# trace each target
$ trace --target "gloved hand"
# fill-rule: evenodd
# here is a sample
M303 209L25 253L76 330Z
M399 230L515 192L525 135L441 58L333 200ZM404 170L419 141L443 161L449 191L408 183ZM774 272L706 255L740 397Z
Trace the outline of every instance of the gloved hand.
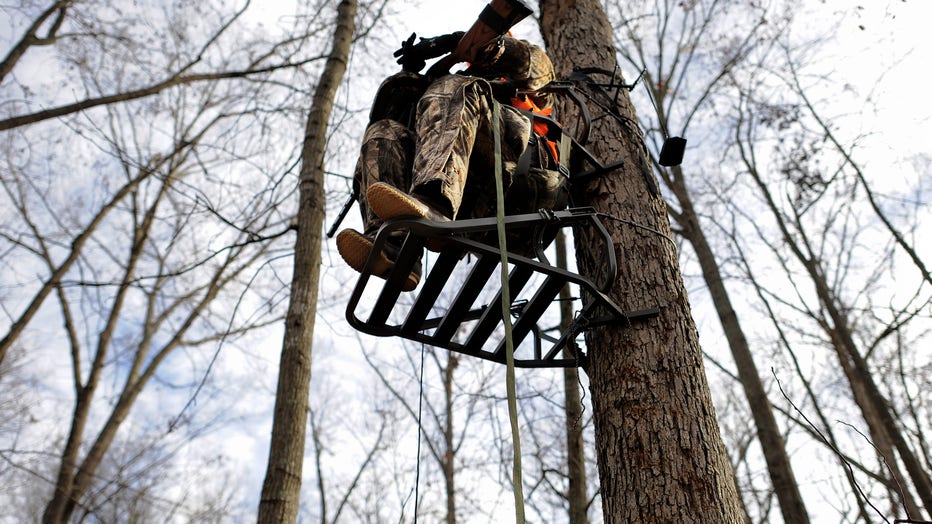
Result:
M435 58L453 51L465 33L461 31L430 38L420 38L419 42L415 44L416 34L412 33L406 41L402 42L401 47L393 53L394 57L398 58L397 63L401 65L404 71L419 73L425 66L428 59Z

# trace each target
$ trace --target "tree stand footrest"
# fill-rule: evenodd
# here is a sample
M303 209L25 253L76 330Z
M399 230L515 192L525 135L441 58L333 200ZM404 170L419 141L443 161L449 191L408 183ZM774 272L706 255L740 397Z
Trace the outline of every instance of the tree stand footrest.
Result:
M350 325L359 331L380 337L398 337L501 363L506 360L501 301L501 281L499 277L501 256L496 237L497 218L489 218L436 222L416 218L403 218L387 221L377 233L372 251L348 302L346 316ZM565 210L506 216L504 225L509 238L520 238L533 246L534 256L508 253L509 273L508 281L516 367L573 367L585 362L586 357L578 348L574 339L586 329L619 322L626 324L659 315L657 308L633 312L625 312L605 294L616 278L617 264L611 238L592 208L574 208ZM559 228L592 228L604 246L604 267L597 283L586 277L550 264L543 252ZM387 278L372 278L371 267L388 238L404 238L394 266ZM583 304L567 332L559 332L560 293L566 286L582 295ZM422 285L411 293L402 293L402 286L428 244L442 247L438 255L428 260ZM550 328L539 326L544 319L552 324Z

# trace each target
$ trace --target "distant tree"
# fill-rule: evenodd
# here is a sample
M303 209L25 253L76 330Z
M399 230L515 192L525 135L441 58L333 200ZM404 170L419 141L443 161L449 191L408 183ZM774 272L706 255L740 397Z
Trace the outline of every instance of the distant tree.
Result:
M324 186L324 156L328 133L328 127L336 93L346 70L353 38L357 5L356 0L342 0L337 9L337 19L330 53L314 93L308 115L301 158L302 165L299 180L299 204L297 218L297 230L289 307L279 368L279 380L277 389L268 465L258 512L258 522L293 522L297 520L304 458L314 325L316 312L321 256L322 230L325 211Z
M101 303L106 322L98 333L95 345L89 352L90 360L86 365L81 358L87 349L82 347L78 324L73 319L73 300L62 286L55 287L71 346L76 402L68 438L63 453L54 497L47 507L44 520L51 522L66 521L95 478L97 469L136 400L162 364L178 348L210 345L221 339L237 337L243 330L253 328L256 324L238 327L220 323L217 331L211 332L199 327L199 323L210 320L209 306L228 288L240 284L245 272L253 268L268 252L268 244L249 239L246 234L220 252L212 254L217 260L197 262L189 258L183 263L201 265L195 272L171 262L175 245L170 244L161 250L153 245L156 229L168 226L165 239L181 239L190 216L180 215L173 221L159 221L155 218L172 203L170 194L174 184L181 181L188 145L166 155L166 164L152 166L163 171L164 175L154 186L154 193L147 203L140 191L130 192L133 225L125 255L114 260L123 264L114 281L97 281L115 291L110 299ZM124 380L106 421L81 459L91 413L109 361L111 348L125 365ZM122 337L119 333L121 324L129 321L126 307L129 300L136 301L142 306L137 321L142 324L139 337ZM156 254L156 265L147 264L147 252ZM54 267L50 254L43 249L42 253L50 268ZM88 304L91 298L89 294L76 298ZM115 256L120 245L108 247ZM183 282L187 285L183 293L176 286ZM199 282L190 278L196 275L206 280ZM181 278L173 278L176 272L183 274ZM150 189L150 183L140 189Z
M566 367L563 374L566 441L566 472L568 489L565 495L568 503L569 524L589 524L588 513L589 504L584 436L583 406L580 393L579 369L575 367ZM569 328L572 321L572 313L570 303L570 291L566 287L560 292L561 308L560 329L564 332ZM567 252L567 240L561 230L555 241L556 245L557 263L559 267L568 267Z
M352 424L354 420L346 418L343 410L328 409L336 400L328 399L327 405L318 410L311 408L309 412L309 423L317 481L316 485L319 504L316 510L302 512L302 517L313 515L323 524L336 524L345 520L343 516L350 512L356 492L364 482L364 478L372 468L373 463L380 458L391 443L388 434L395 422L392 416L384 410L377 410L376 416L372 418L373 425L345 429L353 439L358 440L365 446L365 455L354 473L340 457L337 471L333 476L339 477L349 473L352 477L338 485L336 479L331 479L325 464L324 455L331 454L335 451L346 452L347 443L333 436L335 427L341 425L338 419L343 418L343 423Z
M533 369L521 375L518 392L521 403L522 428L521 433L523 454L531 458L523 460L526 489L525 498L531 521L564 514L570 524L588 523L592 500L589 491L590 482L598 486L593 468L587 468L587 455L592 458L591 436L592 426L592 408L582 399L579 367L570 366L562 369ZM561 290L559 298L559 318L545 319L539 325L545 326L555 324L554 328L565 334L574 319L573 311L574 297L569 285ZM560 230L553 241L556 267L568 268L568 237ZM570 348L565 348L563 357L573 362L575 356ZM595 507L595 516L599 514L599 508Z
M0 93L5 131L0 132L1 253L3 291L0 365L14 352L31 365L15 367L16 380L35 380L33 408L13 421L21 438L3 436L4 459L17 467L0 473L47 480L44 521L63 522L84 515L108 515L130 506L141 508L166 494L157 471L169 472L170 454L115 454L129 430L138 441L154 442L201 429L194 406L201 392L211 392L210 370L223 361L221 351L280 319L277 277L266 271L285 248L278 241L291 233L290 192L281 189L294 153L285 145L295 101L312 77L319 21L313 16L295 18L295 25L274 35L258 28L243 15L249 3L236 10L210 2L168 6L55 2L46 12L34 14L30 5L7 9L25 29L5 58ZM141 423L134 413L158 390L160 414ZM42 409L57 413L43 420L44 434L37 438L31 417ZM187 78L151 90L153 77ZM3 375L0 396L7 398L15 380ZM132 483L153 481L133 496ZM145 476L119 477L144 470ZM43 75L33 73L41 59ZM48 113L57 106L68 111Z
M413 429L421 433L420 438L429 460L420 465L427 475L428 467L439 473L441 480L440 504L436 507L421 507L418 500L414 509L421 516L431 515L449 524L457 522L461 515L480 513L490 508L481 506L488 501L477 500L462 486L461 473L480 474L483 468L475 466L487 461L483 457L467 454L483 451L472 448L471 441L482 428L477 429L477 419L488 404L485 392L491 389L495 373L489 371L489 364L473 359L464 361L457 353L424 347L424 370L420 362L420 350L406 348L403 358L380 357L363 348L365 359ZM419 391L422 371L426 371L423 380L423 392Z
M788 73L779 75L789 81L791 97L778 104L749 92L740 98L735 129L736 146L746 172L774 226L774 237L758 230L761 237L787 273L795 288L810 289L781 299L788 304L796 303L794 316L812 327L809 336L819 336L820 346L831 351L867 427L871 442L882 464L872 476L886 486L897 513L900 505L908 518L917 519L932 509L932 487L923 455L924 439L909 438L921 434L923 422L916 420L916 428L904 427L899 409L914 407L907 390L889 389L892 394L908 396L895 400L881 389L885 364L877 361L894 333L906 333L909 327L923 318L921 312L930 302L928 272L915 247L907 241L878 204L878 197L850 149L841 143L801 83L795 56L787 53ZM913 273L916 284L904 297L890 296L882 306L873 303L872 292L893 276L896 250L905 255L910 272L897 272L897 282ZM773 165L760 161L759 148L773 147ZM767 140L775 127L790 139ZM902 340L890 348L902 357ZM881 225L877 228L861 225L874 221ZM840 157L840 161L830 169L826 167ZM816 132L808 131L814 120Z

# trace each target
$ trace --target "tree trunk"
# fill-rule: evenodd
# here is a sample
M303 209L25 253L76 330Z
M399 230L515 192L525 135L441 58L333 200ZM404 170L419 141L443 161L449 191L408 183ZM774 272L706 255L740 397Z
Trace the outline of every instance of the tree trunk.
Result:
M299 183L300 200L297 221L298 233L296 241L290 302L287 314L276 396L269 458L258 511L258 522L296 522L298 512L304 453L311 368L312 346L318 291L324 206L324 159L328 122L333 109L335 95L345 73L355 25L356 0L342 0L338 7L337 23L333 38L333 46L314 94L306 126Z
M458 364L458 358L452 352L448 352L446 366L442 368L445 406L445 418L443 424L443 434L445 451L441 463L444 477L447 511L446 524L456 524L455 460L456 447L454 440L453 409L453 390L454 372Z
M147 212L140 226L133 231L134 236L122 280L111 306L106 325L99 335L93 361L85 384L80 384L80 370L76 365L75 376L76 399L71 428L63 454L53 495L43 513L43 523L67 522L77 503L84 494L91 480L90 472L95 471L109 443L100 450L100 458L90 452L80 465L76 479L74 473L79 464L78 457L92 404L122 312L124 303L145 245L149 237L154 219L160 203L172 184L173 177L167 177L161 186L159 194ZM92 450L98 448L99 437ZM121 423L125 415L118 419Z
M867 427L871 445L876 451L883 467L879 473L885 477L889 477L887 485L906 487L908 482L899 467L890 436L882 422L880 416L871 401L862 377L857 373L852 362L838 337L833 335L833 344L841 368L848 381L854 402L859 408ZM894 500L899 499L902 504L908 518L916 519L920 518L921 512L911 493L905 489L896 490L888 488ZM894 515L899 517L900 513L895 511L897 505L894 504Z
M707 286L734 359L737 371L757 429L757 437L761 446L773 488L777 496L784 521L790 523L806 523L810 522L789 458L786 452L785 443L777 423L746 338L725 286L715 257L702 229L690 196L677 166L673 179L679 182L670 185L680 204L680 224L683 235L694 249Z
M85 389L81 388L78 392L72 417L71 429L63 451L61 460L52 497L43 511L43 516L42 520L44 524L53 524L66 521L64 517L66 506L72 495L74 479L74 472L79 462L78 457L86 426L90 402Z
M823 277L824 272L815 267L815 262L808 262L806 266L815 283L818 295L832 322L827 328L841 366L849 381L854 399L858 405L871 433L873 443L895 482L900 486L905 486L905 480L893 454L893 447L897 450L924 505L927 513L932 514L932 482L900 430L896 419L891 412L889 403L877 386L865 360L860 354L851 332L846 314L838 308L828 284ZM903 504L909 519L922 519L920 508L905 487L897 495Z
M623 168L592 181L585 189L587 202L600 212L644 227L637 227L614 221L606 224L612 235L619 261L619 276L610 293L625 310L660 307L660 317L635 325L619 325L588 331L589 368L604 519L608 522L741 522L742 518L732 472L719 431L704 370L698 337L684 288L664 202L658 195L651 193L649 184L655 184L639 129L626 91L617 98L623 123L607 117L593 121L592 151L605 162L624 160ZM610 27L600 3L595 0L541 0L541 27L547 47L560 76L566 76L573 66L614 69L616 62ZM579 235L576 245L580 269L590 275L602 264L591 243Z
M568 491L566 495L569 507L569 524L588 524L588 499L583 434L582 405L579 390L578 368L569 367L564 370L566 432ZM573 317L569 287L564 287L560 292L561 306L561 331L565 332L569 327ZM566 238L561 229L556 238L556 254L558 267L567 268ZM565 350L567 358L571 357L568 350Z
M901 473L893 459L891 445L896 449L927 512L932 512L932 482L901 432L896 419L887 400L874 382L873 376L854 339L847 315L835 292L825 276L826 272L810 245L801 216L794 217L796 232L791 232L771 193L757 171L745 158L749 173L765 198L767 205L776 220L784 241L798 261L803 265L813 284L821 306L820 317L814 317L829 337L850 385L854 399L858 405L882 456L896 482L902 485ZM917 519L918 506L907 491L899 493L910 518Z

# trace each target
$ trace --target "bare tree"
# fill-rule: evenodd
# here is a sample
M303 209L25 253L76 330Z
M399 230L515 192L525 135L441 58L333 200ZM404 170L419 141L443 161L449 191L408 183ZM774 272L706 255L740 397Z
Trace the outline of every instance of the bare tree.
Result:
M0 83L15 68L17 64L31 47L52 45L58 37L58 32L62 26L70 0L61 0L55 2L34 19L19 40L9 51L0 64ZM45 34L38 34L44 29ZM51 23L47 24L50 19Z
M241 66L248 74L231 74L227 71L195 73L196 78L185 79L185 74L199 68L209 68L208 62L224 60L219 59L233 43L240 45L232 27L240 20L250 2L234 13L225 13L219 8L205 4L190 8L194 12L163 12L167 23L175 24L173 33L165 36L167 44L165 50L149 48L140 40L134 25L152 14L123 9L120 24L107 25L103 20L114 14L108 10L66 2L57 2L48 10L38 15L17 46L49 45L54 47L62 56L63 68L68 68L75 78L61 79L51 77L48 81L65 85L43 85L28 74L21 80L15 76L15 67L21 63L26 51L11 50L6 59L11 75L3 85L6 97L17 101L5 105L7 112L23 106L48 106L47 102L35 98L54 89L88 93L88 99L56 109L44 109L32 115L12 116L3 120L2 130L48 119L88 112L92 108L113 114L113 107L119 106L128 112L143 107L157 109L157 102L129 108L126 103L168 92L168 100L190 82L200 82L208 86L203 92L217 91L209 84L223 79L247 78L247 82L238 85L263 85L272 75L320 60L319 56L300 55L301 41L318 29L311 24L280 42L252 42L266 47L254 62ZM66 255L57 260L54 268L22 312L17 315L0 342L0 362L63 277L73 266L91 235L118 203L163 165L157 161L153 166L138 170L137 176L127 180L113 194L110 205L100 207L99 212L87 221L82 231L76 234ZM132 87L128 91L104 94L108 90L116 91L172 67L179 68L172 79L157 86ZM206 17L204 23L216 22L212 30L196 39L181 34L182 28L201 33L202 28L188 27L200 15ZM37 38L34 33L42 28L45 20L55 12L57 17L47 37ZM23 147L20 137L7 133L11 153ZM293 62L285 60L268 67L254 67L281 56L289 58L301 57ZM258 100L249 111L271 110ZM84 85L68 86L72 80L82 81ZM236 90L237 83L228 85ZM102 69L94 64L106 64Z
M657 124L647 126L667 130L677 123L673 113L683 121L676 134L687 135L692 121L708 122L708 118L715 116L708 109L715 99L731 94L730 86L724 81L755 47L769 44L787 23L782 13L771 7L765 8L717 0L692 2L688 8L672 3L664 3L652 16L648 13L657 5L615 4L618 44L621 55L636 70L644 69L643 81L656 110ZM685 238L694 252L736 365L738 375L751 411L759 440L784 521L798 523L809 522L808 516L782 436L748 341L724 279L723 273L701 217L701 203L694 198L693 180L709 180L701 170L701 162L689 162L689 169L682 166L663 167L658 163L659 141L655 141L653 163L660 179L668 189L673 201L668 201L670 216L676 225L676 232ZM715 61L699 58L706 53L719 57ZM735 25L748 28L742 35L734 31Z
M281 189L294 153L280 146L292 125L293 100L311 76L294 65L316 62L314 34L319 23L312 14L273 39L250 24L242 14L212 3L169 6L153 12L141 5L91 5L60 1L30 21L18 48L7 53L2 89L7 120L40 113L40 122L0 134L3 167L0 171L4 219L0 231L4 260L3 285L17 292L0 296L4 318L0 359L13 351L26 356L33 365L18 372L38 377L37 395L54 398L56 416L45 419L42 440L3 442L8 462L47 482L44 521L61 522L84 515L105 515L156 502L160 512L178 501L158 501L167 488L155 483L134 494L131 484L144 477L120 477L128 471L144 471L154 483L170 456L115 453L128 427L146 426L146 434L172 438L199 425L194 405L212 390L210 372L253 330L275 323L282 316L277 299L281 287L270 268L285 248L277 241L290 233L290 192ZM176 83L138 97L111 96L139 91L162 70L199 76L199 81ZM53 107L76 92L95 103L77 105L53 120L34 108ZM153 400L152 384L161 389L162 411L149 420L135 416L140 399ZM40 78L28 71L37 45L44 45L42 58L61 67ZM277 64L270 69L254 68L240 80L218 81L213 72L249 69L255 64ZM22 429L33 425L25 412L16 422ZM11 379L1 379L6 397ZM70 370L61 381L56 370Z
M568 488L566 495L570 524L589 524L588 513L589 504L583 432L584 432L583 406L580 393L579 369L575 367L567 367L564 372L565 424L566 429L567 471ZM565 287L561 292L560 330L565 332L570 326L572 319L569 288ZM556 256L558 267L567 268L567 241L561 229L556 239Z
M809 213L805 207L789 213L782 210L763 177L748 148L748 143L743 137L740 143L751 174L781 231L783 243L794 260L804 268L816 293L818 304L807 307L812 321L823 330L827 345L835 351L842 371L851 387L851 392L868 426L872 441L897 484L905 486L905 477L900 473L896 453L909 473L915 488L924 504L928 507L929 485L928 477L901 431L897 422L898 417L891 412L890 404L879 389L854 333L854 322L849 312L855 309L850 305L846 305L845 294L838 286L842 281L831 279L830 274L849 270L844 265L844 260L850 260L852 256L845 247L841 253L833 256L841 265L829 262L825 241L817 241L810 229L816 224L809 218L817 213L813 207ZM854 195L849 191L842 188L844 182L841 176L832 181L833 189L827 186L813 188L824 195L827 204L836 208L837 214L822 226L820 235L825 238L826 233L837 227L836 233L841 234L839 246L856 246L858 232L850 226L857 218L849 210L856 208L843 195ZM906 490L898 494L910 518L917 518L919 509ZM802 176L811 176L814 180L829 181L817 172L798 172ZM791 170L806 169L803 164L797 163ZM748 131L747 123L741 122L741 129ZM828 195L828 190L843 199ZM913 315L904 312L907 318Z
M363 432L359 432L359 427L347 428L348 437L360 440L371 440L371 443L360 444L366 446L365 454L357 469L350 479L337 486L336 480L331 484L325 464L324 456L330 449L339 447L341 451L345 451L345 444L332 435L332 428L341 425L337 419L344 416L343 411L325 408L317 411L310 409L309 420L317 480L317 494L319 498L318 517L322 524L338 523L351 504L351 500L355 495L370 467L386 449L389 443L386 437L395 421L386 410L378 410L376 416L378 429L366 424ZM347 470L341 456L339 470ZM328 405L332 406L334 399L329 399Z
M76 402L68 438L62 456L55 493L45 512L44 521L52 522L66 521L90 486L123 421L148 381L152 379L161 364L178 348L208 345L222 338L235 337L242 328L221 323L214 332L198 327L199 320L210 317L209 308L225 289L238 284L243 275L267 255L267 244L258 243L258 249L252 249L255 244L243 233L237 244L230 245L211 262L206 262L189 276L197 275L206 280L200 282L182 277L189 287L175 298L169 299L180 283L171 275L184 268L172 267L173 243L182 237L190 217L181 215L172 223L159 223L156 219L170 203L169 193L182 179L188 145L166 156L171 159L150 198L146 199L142 193L133 191L131 241L127 245L121 273L116 273L117 281L101 283L114 289L104 311L106 323L98 335L91 361L85 365L80 356L85 352L81 346L78 327L72 319L72 299L58 287L58 294L71 347ZM85 441L88 422L112 349L117 349L117 358L126 360L125 382L106 421L81 459L80 454ZM125 305L130 300L138 301L143 307L138 321L144 326L139 337L125 342L119 341L118 328L129 313ZM170 226L164 238L171 242L161 251L153 245L156 225ZM143 267L147 248L156 254L155 266ZM197 143L197 139L191 140L180 139L179 143ZM110 246L116 256L120 245ZM47 262L52 266L51 258L46 254ZM144 273L155 269L151 277Z
M318 289L324 209L324 158L328 125L336 93L346 69L354 31L357 5L355 0L342 0L338 7L332 47L312 100L308 115L301 158L302 166L299 181L299 202L294 262L289 309L286 319L285 332L281 357L268 465L258 512L258 522L293 522L297 519L305 445L308 394L311 374L311 356Z
M822 399L812 392L810 382L818 378L798 372L820 423L817 440L826 444L840 458L861 518L870 521L869 513L876 510L870 488L861 487L864 477L884 491L893 512L915 519L929 513L929 482L922 420L912 416L915 427L905 425L900 410L915 412L907 380L903 389L883 377L887 368L902 356L902 341L894 342L894 333L905 334L925 317L920 313L929 303L928 273L918 253L879 203L883 197L872 188L866 172L855 160L855 145L845 146L804 86L799 69L803 56L799 50L812 50L812 45L796 49L786 44L752 75L739 75L741 95L735 109L734 142L744 176L754 191L752 196L768 214L767 222L740 209L748 206L733 207L737 223L752 224L740 250L754 250L753 237L784 276L785 290L754 277L760 298L768 300L771 317L785 341L786 349L796 363L795 346L816 346L835 358L828 380L842 380L867 429L858 438L868 438L878 463L874 466L860 454L847 456L830 429ZM905 293L886 293L884 284L895 280L901 285L907 274L898 269L900 254L917 282ZM776 58L785 68L772 73ZM772 91L772 80L786 89ZM880 301L873 298L880 292L886 297ZM846 428L857 428L853 420ZM863 137L853 137L854 145Z
M142 77L135 83L126 78L112 86L94 86L102 88L89 93L83 99L32 111L28 109L0 119L0 131L8 130L70 115L98 107L127 102L153 96L176 87L197 83L207 83L227 80L260 78L276 71L298 68L322 59L323 56L301 56L296 53L295 39L267 44L258 52L249 52L247 60L217 68L211 67L210 59L225 51L226 40L236 37L231 30L250 7L250 0L246 2L232 14L219 14L219 24L191 43L183 43L180 49L174 49L168 68L164 71L153 68L147 78ZM67 0L62 0L55 3L36 17L21 39L7 55L2 65L4 77L17 65L29 47L66 42L75 49L84 48L75 54L75 60L95 60L95 56L84 56L84 52L107 54L107 47L123 48L132 52L140 51L143 42L135 39L134 29L126 24L119 24L123 33L110 33L101 27L105 18L95 19L93 10L98 7ZM45 37L38 37L37 33L53 14L55 18ZM214 6L205 3L205 7L196 7L190 16L203 16L205 11L213 11ZM170 22L183 26L190 26L197 21L178 17ZM142 20L154 13L133 13ZM66 34L59 34L63 27L73 30ZM115 14L127 17L126 9ZM72 27L68 25L69 17L73 18Z
M592 407L583 401L579 367L567 367L562 369L548 370L542 367L521 375L518 394L521 399L522 447L532 459L523 461L526 488L524 493L528 510L537 513L528 520L567 519L571 523L588 523L592 501L589 497L589 483L598 485L597 478L590 480L587 465L587 454L592 457ZM545 331L551 326L563 334L569 329L574 317L573 313L574 293L570 286L564 286L559 295L559 318L542 318L538 325ZM568 237L560 230L553 241L557 267L568 268ZM566 348L563 356L570 362L574 361L573 349Z
M459 473L470 469L472 465L484 459L467 455L464 450L476 431L476 420L487 400L485 392L492 388L494 374L488 372L488 365L479 361L464 362L453 352L444 353L432 348L424 348L424 365L433 371L421 378L423 372L420 351L413 348L404 352L404 359L395 364L392 358L377 358L363 348L365 359L382 384L401 407L407 418L421 434L421 440L432 461L423 465L433 464L440 473L442 492L440 497L442 508L413 508L419 515L436 514L437 519L454 524L459 514L483 511L482 502L473 500L468 489L458 487ZM440 392L439 396L429 393L436 390Z
M640 224L638 228L622 227L617 220L608 224L622 260L619 279L611 293L625 309L634 310L660 306L660 317L638 326L618 325L588 332L586 340L590 358L589 367L604 519L609 522L672 520L699 522L737 522L742 519L732 471L720 436L703 367L698 339L679 271L675 248L669 237L668 213L655 185L633 109L626 94L620 94L619 119L603 118L593 128L592 150L605 161L624 160L624 166L612 174L601 177L584 189L590 203L605 215ZM608 21L599 2L541 1L541 29L559 76L567 76L573 66L615 70L615 51ZM585 238L577 238L577 257L582 270L591 274L598 264Z

